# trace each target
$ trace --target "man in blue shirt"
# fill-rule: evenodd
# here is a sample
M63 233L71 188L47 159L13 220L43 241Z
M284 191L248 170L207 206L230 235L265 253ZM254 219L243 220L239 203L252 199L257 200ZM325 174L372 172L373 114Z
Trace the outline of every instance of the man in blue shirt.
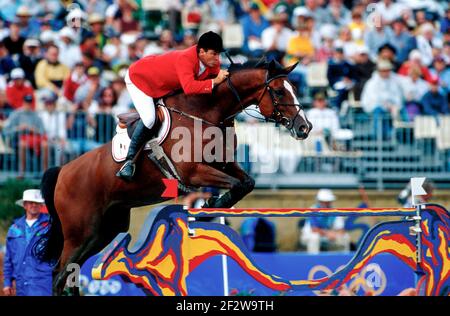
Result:
M19 205L24 207L26 214L15 221L8 231L6 239L6 251L4 261L4 284L3 293L8 296L14 295L21 296L48 296L52 295L52 268L49 264L37 261L39 260L33 256L33 246L40 237L46 230L49 224L49 216L41 212L44 201L39 190L32 189L23 191L23 199L16 202Z
M261 37L263 31L270 26L269 22L261 15L258 5L256 3L252 3L250 7L249 13L242 17L240 21L243 29L244 39L243 48L242 46L243 52L251 57L260 57L264 52L262 44Z

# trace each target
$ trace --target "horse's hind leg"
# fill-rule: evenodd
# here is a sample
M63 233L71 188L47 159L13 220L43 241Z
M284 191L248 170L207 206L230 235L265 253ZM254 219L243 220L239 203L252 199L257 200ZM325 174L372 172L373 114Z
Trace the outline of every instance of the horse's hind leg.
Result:
M104 249L119 233L128 231L130 220L130 209L122 207L116 206L108 209L95 226L96 227L90 237L81 245L70 259L70 263L75 263L80 267L92 256ZM71 295L79 295L79 287L69 288ZM71 272L67 270L67 265L65 268L66 272L61 279L65 283L67 278Z

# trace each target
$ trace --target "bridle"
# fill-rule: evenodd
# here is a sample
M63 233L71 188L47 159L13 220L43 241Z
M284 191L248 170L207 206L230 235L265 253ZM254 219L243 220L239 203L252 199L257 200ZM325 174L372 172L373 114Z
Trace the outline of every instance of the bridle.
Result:
M268 122L280 123L288 129L292 129L295 121L301 110L303 110L303 106L299 104L291 103L283 103L278 101L280 96L277 91L270 87L270 83L274 80L281 78L287 78L287 74L282 74L269 78L269 73L267 70L265 81L263 85L264 89L259 98L257 99L256 108L260 108L260 104L267 91L269 92L272 102L274 108L271 115L264 120ZM279 109L280 106L293 106L298 107L298 111L293 119L287 117L283 115ZM245 107L243 104L238 92L234 86L231 81L230 75L227 79L227 85L239 103L243 112L245 112ZM233 114L225 119L224 122L234 117L238 114Z
M279 102L279 94L270 87L270 83L274 80L281 78L287 78L287 74L280 74L273 77L269 78L269 73L267 70L264 84L260 85L265 88L258 99L257 98L256 108L259 108L262 100L267 91L269 92L272 102L274 108L272 113L269 117L265 117L265 121L268 122L280 123L292 132L294 125L294 123L301 110L304 110L303 105L292 103L285 103ZM160 104L169 110L182 116L205 123L212 126L217 126L218 125L203 119L179 110L162 104ZM228 87L238 101L241 108L241 111L247 113L246 109L238 92L231 81L231 75L227 77L226 83ZM291 119L283 115L279 109L280 106L294 106L299 108L294 118ZM234 119L239 113L235 113L227 117L218 124L219 127L225 127L227 121ZM256 119L260 119L261 118L248 114ZM259 114L263 115L260 111Z

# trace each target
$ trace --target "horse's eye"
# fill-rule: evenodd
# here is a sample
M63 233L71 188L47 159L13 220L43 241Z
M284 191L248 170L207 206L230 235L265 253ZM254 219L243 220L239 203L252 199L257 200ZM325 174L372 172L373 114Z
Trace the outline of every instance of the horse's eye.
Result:
M284 89L278 89L280 90L276 90L275 92L277 96L283 96L284 94Z

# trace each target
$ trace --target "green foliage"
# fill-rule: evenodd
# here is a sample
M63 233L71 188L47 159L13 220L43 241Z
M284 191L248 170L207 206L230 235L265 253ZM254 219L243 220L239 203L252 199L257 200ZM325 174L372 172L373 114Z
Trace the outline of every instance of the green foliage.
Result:
M19 206L15 204L16 200L22 199L23 191L27 189L37 188L38 186L29 181L25 180L8 179L3 185L0 189L0 230L3 229L3 230L7 229L14 219L24 214L24 210Z

